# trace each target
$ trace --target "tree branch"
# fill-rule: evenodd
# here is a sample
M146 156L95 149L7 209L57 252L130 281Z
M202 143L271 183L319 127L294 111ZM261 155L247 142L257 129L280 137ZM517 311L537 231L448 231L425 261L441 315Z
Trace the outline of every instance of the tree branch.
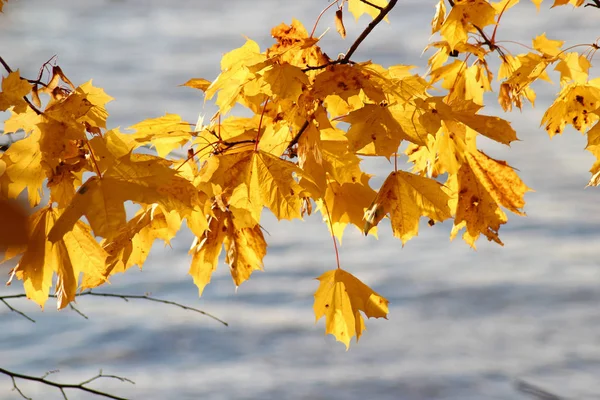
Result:
M371 32L387 15L395 6L397 4L397 0L390 0L386 7L380 10L379 14L369 24L361 34L355 41L350 48L343 59L342 63L346 63L350 61L350 58L354 53L362 42Z
M228 327L228 323L211 314L199 309L187 306L176 302L152 297L148 295L126 295L110 293L98 293L90 291L88 291L77 294L76 297L91 296L101 297L120 298L125 301L129 301L129 299L140 299L174 306L201 314L213 319ZM6 305L10 310L35 323L35 320L10 305L6 300L22 298L27 298L26 294L22 293L21 294L0 296L0 301ZM87 316L73 306L72 309L83 317L87 319L89 318ZM56 295L48 295L52 298L56 298Z
M551 393L539 387L519 379L515 384L517 390L522 393L530 395L536 399L541 400L565 400L565 398Z
M372 31L389 13L393 9L397 3L397 0L390 0L386 7L382 8L364 0L361 0L362 2L380 10L379 14L373 19L354 42L343 57L318 66L308 66L302 70L304 72L326 68L331 65L340 64L346 64L351 63L351 57L361 44Z
M383 7L377 5L367 0L359 0L362 2L368 5L381 11L383 10Z
M86 386L90 383L101 378L117 379L122 382L135 383L130 379L114 375L104 375L100 369L99 374L89 379L76 384L66 384L46 379L47 374L41 377L37 377L28 375L21 374L1 368L0 369L0 373L11 377L13 384L13 390L15 390L25 399L31 400L30 398L26 397L17 384L16 380L19 379L36 382L57 388L62 394L65 400L67 398L65 390L78 390L106 398L118 400L128 400L125 398L121 397L105 392L90 388Z

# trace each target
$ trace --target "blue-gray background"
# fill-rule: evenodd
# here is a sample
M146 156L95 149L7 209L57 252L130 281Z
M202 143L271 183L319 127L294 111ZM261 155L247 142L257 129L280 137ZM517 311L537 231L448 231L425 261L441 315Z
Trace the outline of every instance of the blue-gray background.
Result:
M97 387L135 399L272 399L523 399L514 389L515 379L525 379L561 395L583 399L600 398L600 245L600 209L598 188L585 188L593 158L583 150L586 138L573 131L552 140L537 126L559 85L540 85L539 89L538 107L507 115L522 140L508 149L481 140L481 145L491 156L507 160L536 192L527 194L526 218L510 215L509 225L500 229L505 248L480 240L476 253L460 240L449 242L450 223L422 227L421 234L403 248L384 221L379 240L362 237L356 229L347 230L341 251L342 265L391 301L389 321L369 320L363 338L346 353L343 345L324 335L323 320L315 326L312 305L317 276L336 265L327 230L317 214L301 222L279 223L267 215L263 223L270 234L264 273L258 272L235 292L226 265L222 264L201 299L188 274L190 234L182 231L169 248L156 247L141 273L136 269L112 279L111 292L154 295L204 309L230 322L228 329L204 317L169 306L141 301L81 298L77 306L91 318L87 321L68 309L57 313L51 301L43 312L25 299L13 303L38 321L35 325L0 306L0 367L39 376L49 370L61 370L52 378L71 382L88 378L100 369L135 380L135 386L103 380ZM192 77L215 78L222 54L244 43L244 35L258 41L262 49L270 45L270 28L295 16L309 28L327 1L230 0L226 1L158 0L11 0L0 17L0 56L27 77L35 77L41 64L57 53L59 65L76 85L91 79L117 99L109 105L109 125L125 127L147 118L175 112L194 123L200 112L212 113L213 109L204 105L200 92L177 86ZM391 24L381 24L354 55L357 60L372 59L385 66L404 63L418 65L423 73L428 55L420 56L429 39L429 22L436 1L404 0L390 13ZM533 5L525 2L503 20L497 39L515 39L529 45L532 37L545 31L551 39L567 39L570 44L591 42L598 34L598 9L545 9L537 17ZM346 15L349 40L342 41L332 29L323 39L323 48L332 57L344 51L369 20L354 21ZM21 383L24 392L36 399L60 399L60 393L42 385ZM0 376L0 399L17 399L9 378ZM374 188L391 169L385 162L373 165ZM21 283L15 282L12 287L0 289L0 295L22 292ZM333 27L332 14L326 14L317 32ZM504 44L514 52L527 51L516 44ZM488 113L499 112L492 96ZM89 398L73 392L69 399Z

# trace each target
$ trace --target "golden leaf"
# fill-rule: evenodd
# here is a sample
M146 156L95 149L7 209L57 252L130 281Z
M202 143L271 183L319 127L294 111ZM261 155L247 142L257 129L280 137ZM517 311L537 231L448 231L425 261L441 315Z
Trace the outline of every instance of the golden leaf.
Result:
M211 84L211 82L205 79L201 78L194 78L187 81L187 82L179 86L185 86L201 90L201 91L205 92Z
M84 277L93 277L101 282L106 281L102 276L102 271L107 255L90 233L89 228L82 222L78 222L58 241L54 244L47 239L48 232L52 229L59 215L59 211L50 207L44 207L30 217L30 238L27 248L12 273L11 280L13 275L24 282L24 286L27 297L43 307L48 297L54 271L58 276L56 286L57 305L59 309L63 308L75 298L79 277L82 272Z
M520 209L526 204L523 197L526 192L530 190L521 180L512 168L502 161L495 160L478 151L467 153L465 157L467 162L462 165L458 172L457 179L449 180L446 184L454 193L451 208L455 210L455 219L451 237L455 237L462 227L466 227L463 239L473 247L480 234L484 234L488 239L502 245L498 232L501 225L507 222L506 214L500 209L500 205L519 215L525 215Z
M575 83L564 86L552 105L547 109L542 118L541 124L545 125L545 129L551 137L557 134L561 134L567 124L571 124L577 131L583 132L598 119L598 115L593 113L600 105L600 88L591 84L578 84Z
M319 277L320 285L314 295L315 299L313 308L317 321L325 315L326 321L326 334L332 334L339 341L345 344L348 350L351 338L356 335L358 341L365 327L360 310L369 318L387 318L389 302L348 272L338 268L326 272Z
M388 176L372 203L364 215L365 223L363 232L367 233L380 222L385 215L390 214L392 227L395 236L401 239L403 245L410 239L418 234L419 219L424 216L439 222L452 217L448 205L449 197L442 189L442 185L435 180L402 171L395 171Z
M19 113L24 112L28 106L26 102L23 98L25 96L31 91L32 87L25 79L21 79L19 70L12 72L6 77L3 77L2 82L2 90L0 93L0 111L5 111L10 107L14 107L12 112Z

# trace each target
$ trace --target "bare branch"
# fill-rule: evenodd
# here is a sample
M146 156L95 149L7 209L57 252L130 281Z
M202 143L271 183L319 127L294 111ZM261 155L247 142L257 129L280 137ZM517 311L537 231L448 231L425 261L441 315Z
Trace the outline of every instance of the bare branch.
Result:
M221 323L226 326L228 326L228 323L211 314L204 311L175 302L167 300L155 298L148 295L125 295L106 293L98 293L90 291L84 292L77 295L78 297L87 296L109 297L116 298L120 298L126 301L130 299L141 299L175 306L189 311L193 311L211 318Z
M90 291L83 292L76 295L77 297L90 296L102 297L119 298L123 299L125 301L129 301L129 299L140 299L174 306L201 314L213 319L228 327L228 323L211 314L199 309L187 306L176 302L152 297L148 295L126 295L110 293L99 293ZM0 299L10 310L15 312L34 323L36 321L10 305L6 300L22 298L27 298L26 294L22 293L21 294L0 296ZM89 318L71 304L71 309L72 309L83 317L87 319ZM56 295L49 295L49 297L56 298Z
M343 63L349 62L351 57L360 45L364 40L371 32L387 15L395 6L397 4L397 0L390 0L386 7L380 10L380 13L369 24L361 34L355 41L350 48L343 59Z
M0 297L0 301L6 305L9 309L10 310L17 313L18 314L32 322L35 323L36 321L24 313L14 308L5 300L7 298L3 296L4 297Z
M16 380L18 379L36 382L57 388L66 400L67 398L65 390L77 390L93 394L97 396L118 400L128 400L125 398L121 397L102 391L87 387L88 384L96 380L101 378L116 379L128 383L135 384L134 382L127 378L111 375L104 375L101 370L98 375L77 384L70 384L62 383L46 379L47 374L41 377L26 375L0 368L0 373L11 377L13 384L13 389L15 390L25 399L31 400L30 398L26 397L17 384Z
M551 393L537 386L524 381L519 379L515 384L517 390L522 393L527 394L538 400L566 400L565 398Z
M386 7L382 8L364 0L361 1L380 10L379 14L368 25L351 46L343 57L318 66L308 66L301 71L305 72L313 70L323 69L331 65L352 63L350 59L351 57L361 44L371 32L389 13L393 9L397 3L397 0L390 0Z

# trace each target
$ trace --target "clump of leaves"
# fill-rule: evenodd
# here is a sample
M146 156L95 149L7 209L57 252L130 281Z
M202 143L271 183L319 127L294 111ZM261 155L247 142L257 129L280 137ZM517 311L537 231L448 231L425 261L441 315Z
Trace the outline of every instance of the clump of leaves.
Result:
M77 289L95 288L134 265L142 266L156 238L168 243L185 222L196 238L191 247L190 273L201 295L224 251L236 287L262 268L267 245L260 223L265 207L279 219L302 219L317 209L332 235L335 254L348 224L370 235L385 217L389 217L394 235L404 244L418 234L421 217L431 224L452 220L451 239L459 234L473 249L480 235L501 245L499 230L508 220L505 210L523 216L524 195L529 189L511 166L480 151L476 144L481 135L507 146L518 138L508 120L482 113L484 94L494 88L489 57L500 58L498 99L505 111L535 100L532 82L550 79L546 71L552 64L560 74L561 91L541 121L550 135L561 134L567 125L588 134L588 150L600 158L599 112L600 84L587 75L598 44L562 48L564 42L536 36L528 54L513 54L496 40L502 16L520 1L458 0L438 3L430 26L437 40L427 46L434 49L426 76L411 73L412 66L396 65L386 68L370 61L359 62L351 59L357 47L396 5L397 0L342 0L329 4L316 21L333 8L331 21L345 38L344 7L357 19L366 13L373 19L344 55L332 60L319 48L319 39L297 20L272 28L273 46L263 50L252 40L222 56L220 75L212 81L194 77L184 85L200 90L220 109L206 124L190 125L175 114L145 120L131 127L132 133L107 128L105 104L112 99L90 82L75 87L58 66L46 64L37 80L25 79L1 60L8 73L2 80L0 110L10 110L4 132L25 131L25 135L0 156L0 203L27 193L29 206L37 209L27 218L16 212L12 218L28 219L27 232L11 237L7 223L0 230L7 258L20 257L11 275L23 281L28 297L43 307L56 274L55 290L59 309L73 301ZM365 328L363 317L387 318L389 302L343 268L338 264L320 277L313 308L317 319L326 316L326 331L348 346L353 335L358 339ZM393 168L378 191L370 187L370 176L360 167L364 157L383 157L392 160ZM410 171L398 170L399 147L405 144ZM136 215L127 220L124 203L130 201L140 206ZM593 165L590 186L600 182L600 160ZM232 115L235 106L249 109L251 117ZM155 148L157 155L148 155L138 150L143 147ZM40 207L44 186L49 193L49 201ZM173 149L187 148L187 156L181 159ZM431 96L432 88L444 95ZM570 3L556 0L554 6ZM571 1L576 8L584 2Z

